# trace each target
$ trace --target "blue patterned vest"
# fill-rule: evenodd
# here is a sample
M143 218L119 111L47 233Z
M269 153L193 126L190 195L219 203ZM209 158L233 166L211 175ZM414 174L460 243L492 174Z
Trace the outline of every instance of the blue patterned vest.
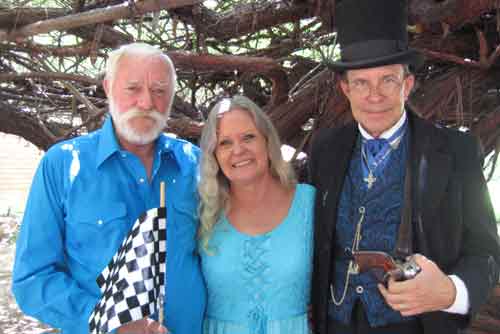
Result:
M369 191L363 179L361 148L361 141L359 137L352 157L348 172L345 178L338 209L335 245L336 250L351 249L357 225L361 215L360 208L364 208L364 219L361 226L361 240L359 244L359 250L371 250L384 251L392 254L395 247L396 239L400 222L404 190L405 164L408 145L408 130L397 149L390 153L386 166L380 171L374 171L377 180ZM340 306L336 306L330 299L329 316L335 320L346 324L350 323L353 306L357 300L361 300L369 322L372 327L380 326L412 319L408 317L403 318L400 313L393 310L387 305L378 290L376 280L370 272L356 275L350 275L348 288L344 301ZM349 258L337 255L335 259L334 294L337 302L341 299L344 289ZM336 254L342 253L337 250Z

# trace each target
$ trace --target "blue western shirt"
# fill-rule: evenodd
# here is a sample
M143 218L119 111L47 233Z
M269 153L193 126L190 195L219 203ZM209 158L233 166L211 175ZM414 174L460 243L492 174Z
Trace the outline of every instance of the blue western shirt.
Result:
M187 142L162 135L156 141L151 178L148 180L145 168L136 155L121 149L115 136L112 121L108 118L101 129L89 134L54 145L44 156L34 178L17 242L12 289L20 308L27 314L68 334L88 334L88 319L101 294L95 279L113 256L135 221L143 211L159 206L160 181L166 182L167 232L167 256L165 310L165 325L174 334L200 334L206 299L206 294L196 249L195 233L197 226L197 185L199 148Z

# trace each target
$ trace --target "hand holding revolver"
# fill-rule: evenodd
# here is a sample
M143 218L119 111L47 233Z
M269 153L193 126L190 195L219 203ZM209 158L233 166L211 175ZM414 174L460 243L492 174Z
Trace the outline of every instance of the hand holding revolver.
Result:
M422 255L417 254L414 257L416 264L422 269L414 278L403 281L396 281L394 278L390 277L386 288L382 283L378 285L379 290L389 306L398 311L404 316L408 316L417 315L422 313L442 310L448 308L454 303L456 295L455 285L447 275L443 273L435 263Z
M363 272L370 271L380 283L388 284L387 283L390 277L396 281L401 281L414 278L422 269L417 264L415 260L415 256L410 256L404 260L397 260L385 252L375 251L353 251L352 254L358 271Z

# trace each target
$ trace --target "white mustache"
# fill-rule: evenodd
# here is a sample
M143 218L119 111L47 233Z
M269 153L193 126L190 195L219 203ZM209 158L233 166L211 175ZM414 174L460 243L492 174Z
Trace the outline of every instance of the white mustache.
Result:
M164 116L155 109L151 109L147 111L144 111L139 109L135 107L129 109L126 113L122 114L121 117L124 122L127 122L132 119L138 117L147 117L152 118L155 122L159 123L164 121Z
M125 112L121 113L116 110L112 101L110 101L110 112L113 118L115 125L115 129L128 141L135 144L147 144L153 142L160 134L165 127L168 119L168 114L162 114L153 108L147 111L134 107L130 108ZM129 124L130 120L137 117L147 117L153 121L153 125L148 132L138 132L134 127Z

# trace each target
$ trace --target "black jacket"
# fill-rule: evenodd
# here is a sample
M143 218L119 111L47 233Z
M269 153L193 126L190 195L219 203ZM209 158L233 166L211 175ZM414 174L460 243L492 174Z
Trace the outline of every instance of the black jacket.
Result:
M425 172L421 174L418 188L413 178L414 199L418 197L421 203L422 226L414 226L416 240L415 251L424 255L435 262L446 274L455 274L463 280L469 292L470 310L467 317L443 312L432 312L419 316L425 333L457 333L469 323L471 317L486 300L493 287L498 281L500 258L500 247L494 214L482 170L482 157L477 140L472 136L453 130L437 127L408 112L410 131L409 161L413 176L418 174L418 161L424 157L426 164ZM315 212L315 238L312 289L313 322L316 334L328 334L328 311L329 285L332 280L332 254L338 205L341 190L358 134L357 123L340 128L323 130L316 135L311 148L309 164L309 181L317 188Z

